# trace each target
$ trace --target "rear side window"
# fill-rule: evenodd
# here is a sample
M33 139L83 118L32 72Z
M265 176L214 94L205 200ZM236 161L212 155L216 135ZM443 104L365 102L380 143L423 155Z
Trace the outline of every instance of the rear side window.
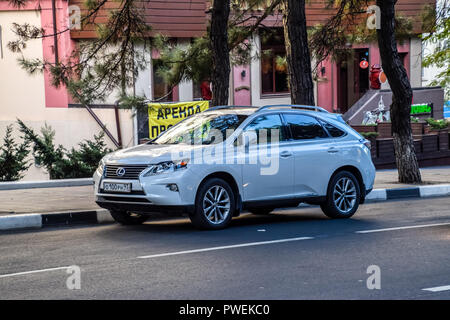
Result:
M314 118L309 116L298 114L283 114L292 134L292 138L295 140L316 139L319 138L326 138L329 137L319 122Z
M346 134L345 133L343 130L342 130L338 128L331 124L324 121L320 120L321 123L326 129L332 137L340 137Z

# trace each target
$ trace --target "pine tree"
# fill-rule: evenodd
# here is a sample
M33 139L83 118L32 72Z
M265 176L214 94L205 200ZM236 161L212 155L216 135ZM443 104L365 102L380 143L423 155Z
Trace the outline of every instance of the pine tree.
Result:
M41 128L41 135L37 134L22 121L18 120L20 130L24 135L24 139L33 145L33 155L37 163L45 167L51 179L78 178L91 177L103 156L113 151L106 147L104 140L104 132L94 136L94 141L87 140L78 144L79 149L72 148L68 151L61 145L54 145L55 131L47 124Z
M30 152L29 147L29 143L26 141L18 145L12 137L12 132L13 128L12 125L7 126L5 135L3 139L3 145L0 150L0 181L14 181L19 180L23 177L23 173L27 171L31 164L28 162L30 162L27 158Z
M425 6L423 14L423 19L424 23L423 28L428 32L422 36L425 43L431 43L436 45L431 53L426 54L423 58L423 66L425 67L436 66L442 70L436 76L430 84L433 85L438 85L444 88L446 99L450 99L450 16L450 0L438 0L436 6Z

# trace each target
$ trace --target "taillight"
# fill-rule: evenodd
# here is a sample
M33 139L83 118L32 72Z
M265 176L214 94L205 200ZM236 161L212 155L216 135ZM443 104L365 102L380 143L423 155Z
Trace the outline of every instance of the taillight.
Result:
M371 148L371 142L369 140L365 139L360 139L359 141L363 144L370 150Z

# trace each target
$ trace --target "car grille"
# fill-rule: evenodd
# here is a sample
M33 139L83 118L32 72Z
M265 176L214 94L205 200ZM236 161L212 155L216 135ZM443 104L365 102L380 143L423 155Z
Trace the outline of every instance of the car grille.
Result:
M138 179L140 173L148 167L147 165L122 165L124 166L118 165L106 165L105 168L105 178L122 179ZM125 170L125 173L122 175L118 175L118 169L121 168Z

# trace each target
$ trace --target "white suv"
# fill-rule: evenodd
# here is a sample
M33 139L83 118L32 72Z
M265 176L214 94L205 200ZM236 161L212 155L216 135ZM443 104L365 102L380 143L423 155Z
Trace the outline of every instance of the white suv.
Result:
M344 123L340 115L330 113L319 107L280 105L282 106L248 107L228 106L211 108L204 112L189 117L166 131L149 143L117 151L104 157L94 175L96 201L98 205L109 210L116 221L123 224L140 224L148 219L148 214L153 212L172 213L186 212L195 226L205 229L218 229L226 227L234 216L238 216L243 209L255 214L268 214L276 208L297 206L301 202L320 205L324 213L330 218L350 218L374 186L375 171L370 152L370 143Z

